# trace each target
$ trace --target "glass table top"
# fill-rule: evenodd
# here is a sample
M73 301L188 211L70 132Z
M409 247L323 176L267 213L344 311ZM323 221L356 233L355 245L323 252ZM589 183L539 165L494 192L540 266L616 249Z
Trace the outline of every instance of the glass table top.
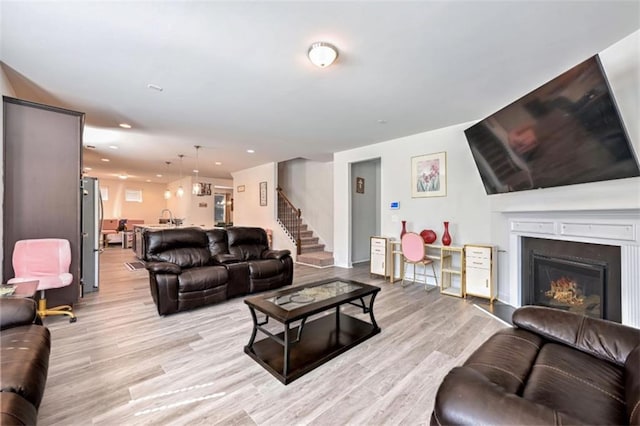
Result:
M295 292L266 299L268 301L278 306L283 309L290 311L310 304L352 292L361 288L359 284L336 280L326 283L320 285L303 288Z

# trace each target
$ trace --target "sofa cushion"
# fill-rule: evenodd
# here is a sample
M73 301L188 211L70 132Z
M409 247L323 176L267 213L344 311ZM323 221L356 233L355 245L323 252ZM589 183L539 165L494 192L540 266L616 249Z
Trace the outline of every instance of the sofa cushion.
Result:
M153 262L169 262L174 263L183 268L187 268L204 266L210 263L210 255L208 245L208 239L205 233L198 228L171 228L164 230L145 231L144 234L146 246L145 260Z
M211 256L214 256L220 254L228 254L228 240L226 231L223 229L212 229L204 231L208 239L208 246Z
M258 279L268 278L277 275L282 274L285 270L285 265L279 260L254 260L252 261L248 261L247 263L249 267L249 274L251 278Z
M209 266L205 267L196 267L183 270L181 274L178 277L178 293L202 291L216 287L221 286L226 284L228 280L228 272L226 268L222 266Z
M47 328L37 325L24 325L3 330L0 334L0 391L16 393L38 408L43 394L47 376L50 351L50 333Z
M638 425L640 424L640 344L629 354L625 364L625 387L627 410L629 424Z
M524 384L543 341L539 336L524 330L510 328L498 332L492 336L468 358L464 365L481 373L491 381L511 393L520 394L524 388Z
M37 422L37 411L34 405L19 395L11 392L0 392L0 425L6 426L23 425L35 425Z
M534 365L523 394L524 398L555 409L592 424L623 424L627 422L624 383L624 370L619 366L561 344L549 343L543 346Z
M232 227L227 229L229 249L229 253L235 256L242 261L260 259L263 252L268 249L268 242L266 233L264 229L255 227Z

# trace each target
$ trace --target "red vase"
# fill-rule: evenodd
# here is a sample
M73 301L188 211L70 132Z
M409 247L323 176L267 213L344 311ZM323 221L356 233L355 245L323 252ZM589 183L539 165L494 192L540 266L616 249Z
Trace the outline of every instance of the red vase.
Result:
M402 229L400 235L400 239L407 233L406 226L406 221L404 220L402 220Z
M442 243L444 246L448 246L452 243L451 235L450 235L448 227L449 227L449 222L445 221L444 224L444 232L442 238Z
M437 237L436 233L432 230L428 230L424 229L420 234L424 240L425 244L431 244L436 241Z

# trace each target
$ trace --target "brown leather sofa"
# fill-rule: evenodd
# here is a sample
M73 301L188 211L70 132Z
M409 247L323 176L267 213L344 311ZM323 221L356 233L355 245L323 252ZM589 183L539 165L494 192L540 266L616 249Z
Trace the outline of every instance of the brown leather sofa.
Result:
M292 283L293 275L293 261L288 250L269 250L265 229L250 227L231 227L226 229L174 228L158 230L145 230L143 234L145 250L143 259L149 272L151 294L160 315L164 315L221 302L230 298L251 293L278 288Z
M437 393L431 420L431 425L467 424L542 425L593 424L605 425L640 424L640 330L604 320L594 319L559 310L533 306L526 306L516 310L513 317L514 328L499 331L474 352L462 367L456 367L446 376Z
M43 396L47 377L51 343L49 330L42 325L37 315L36 302L30 299L16 298L0 298L0 425L35 425L37 421L37 412Z

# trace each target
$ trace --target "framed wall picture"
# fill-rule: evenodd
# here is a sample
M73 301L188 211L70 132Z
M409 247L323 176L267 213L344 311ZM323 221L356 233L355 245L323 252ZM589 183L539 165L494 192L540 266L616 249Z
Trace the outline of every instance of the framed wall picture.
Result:
M267 206L267 183L266 181L264 182L260 182L259 186L260 206Z
M365 179L361 177L356 177L356 193L364 194L365 190Z
M412 198L423 197L435 197L446 196L446 152L428 154L411 158L411 174Z

